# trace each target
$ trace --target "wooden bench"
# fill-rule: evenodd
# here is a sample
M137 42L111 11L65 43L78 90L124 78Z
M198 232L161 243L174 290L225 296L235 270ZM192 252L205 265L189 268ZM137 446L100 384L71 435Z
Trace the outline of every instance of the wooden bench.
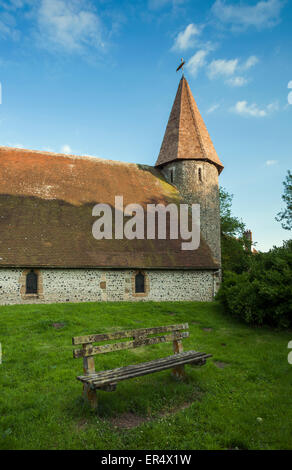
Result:
M73 358L83 358L83 366L85 375L79 376L76 378L83 383L83 394L84 398L93 408L97 408L97 399L96 390L114 391L118 382L171 368L173 376L182 379L184 376L184 364L197 365L202 365L206 363L206 359L212 355L195 351L183 352L182 339L189 336L188 327L188 323L172 325L150 328L146 328L103 334L95 334L71 338L73 345L82 345L82 349L75 349L73 352ZM168 356L150 361L99 372L95 372L94 355L98 354L135 348L166 342L173 342L173 347L174 355ZM126 339L124 338L132 338L132 340L96 346L92 343L113 340ZM169 333L162 336L152 336L162 333Z

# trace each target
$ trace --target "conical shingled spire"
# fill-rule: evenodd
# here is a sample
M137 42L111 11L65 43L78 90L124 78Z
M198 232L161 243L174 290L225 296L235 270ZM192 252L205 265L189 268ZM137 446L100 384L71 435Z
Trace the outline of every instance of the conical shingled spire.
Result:
M176 160L183 160L187 159L208 161L216 166L219 173L223 170L223 166L217 154L210 137L208 131L199 111L188 84L187 80L183 76L180 82L171 112L157 161L155 166L160 166Z

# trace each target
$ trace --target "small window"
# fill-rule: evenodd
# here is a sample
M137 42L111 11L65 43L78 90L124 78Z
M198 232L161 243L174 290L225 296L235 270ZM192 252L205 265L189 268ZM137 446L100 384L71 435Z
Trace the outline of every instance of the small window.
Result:
M37 294L38 292L38 277L36 273L32 270L27 274L26 279L26 294Z
M202 182L202 169L200 168L199 167L198 172L199 181Z
M174 181L174 172L172 168L170 171L170 182L173 183Z
M138 293L144 293L145 291L145 276L140 271L135 277L135 292Z

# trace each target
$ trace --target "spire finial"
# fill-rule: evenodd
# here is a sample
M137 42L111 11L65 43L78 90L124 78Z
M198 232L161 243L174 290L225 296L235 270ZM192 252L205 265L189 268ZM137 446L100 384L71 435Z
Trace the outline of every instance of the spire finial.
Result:
M185 62L183 58L181 58L181 64L177 67L176 72L178 72L181 68L182 70L182 76L184 75L183 72L183 68L185 64Z

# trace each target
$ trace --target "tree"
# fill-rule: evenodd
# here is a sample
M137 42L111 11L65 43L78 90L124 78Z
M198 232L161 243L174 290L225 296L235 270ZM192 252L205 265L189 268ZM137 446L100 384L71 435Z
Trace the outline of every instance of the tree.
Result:
M222 235L227 235L235 237L238 236L242 236L245 230L245 225L241 220L236 217L232 215L231 211L233 195L228 193L225 188L221 187L219 188L220 204L221 230Z
M280 222L281 222L282 227L287 230L291 230L292 228L292 173L288 170L286 178L287 179L283 181L284 188L284 192L282 196L282 199L286 205L287 206L283 210L278 213L275 219Z
M220 198L221 235L221 242L222 262L223 276L226 271L232 271L237 273L241 273L248 269L250 253L250 245L244 234L246 228L244 222L233 215L231 210L233 195L229 194L222 186L219 190Z
M292 327L292 292L291 288L292 266L292 239L283 243L283 247L275 247L266 253L259 253L250 257L249 264L249 269L241 273L229 272L225 273L224 280L218 293L216 299L221 301L227 313L242 319L248 323L261 325L268 324L273 326Z

